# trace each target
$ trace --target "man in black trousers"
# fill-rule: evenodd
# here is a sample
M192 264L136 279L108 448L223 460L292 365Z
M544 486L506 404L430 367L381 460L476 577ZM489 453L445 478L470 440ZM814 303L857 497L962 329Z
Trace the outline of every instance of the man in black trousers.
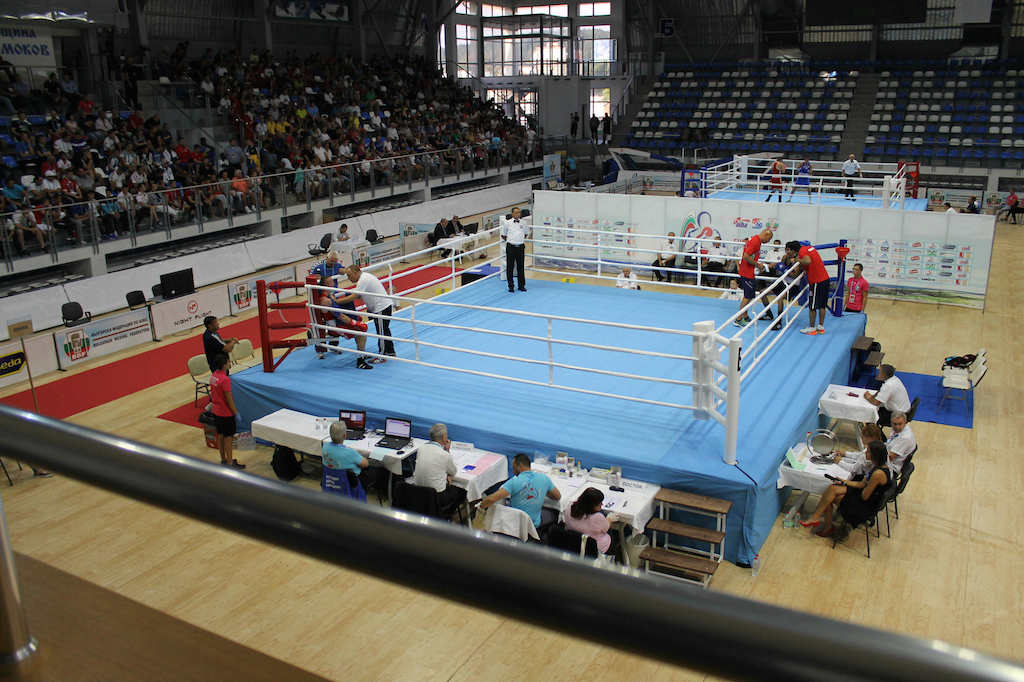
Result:
M509 292L513 292L513 269L515 267L519 291L526 291L525 282L525 242L527 227L522 218L520 207L512 209L511 218L501 218L501 236L506 248L506 275Z

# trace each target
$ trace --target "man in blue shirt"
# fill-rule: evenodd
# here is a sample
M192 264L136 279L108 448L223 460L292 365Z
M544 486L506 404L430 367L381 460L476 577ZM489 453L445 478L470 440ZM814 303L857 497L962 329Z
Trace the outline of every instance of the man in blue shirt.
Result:
M312 268L310 272L321 277L335 277L339 275L342 269L337 252L332 251L328 253L324 262L318 264Z
M532 471L530 457L520 452L513 458L513 478L505 482L498 490L481 501L480 507L484 509L508 497L509 505L528 514L536 527L540 528L542 524L542 509L549 520L554 520L556 513L542 508L546 497L556 501L561 500L561 494L547 475Z

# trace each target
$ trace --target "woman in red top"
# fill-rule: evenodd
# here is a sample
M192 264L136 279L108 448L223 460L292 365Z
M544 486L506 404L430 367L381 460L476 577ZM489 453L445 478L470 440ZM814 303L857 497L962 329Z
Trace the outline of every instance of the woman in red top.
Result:
M230 363L229 356L225 353L218 353L214 358L213 366L217 369L212 374L210 380L210 394L212 407L211 411L215 418L215 424L217 432L217 442L222 464L244 470L245 466L233 458L233 439L236 432L236 419L238 412L233 399L231 384L231 380L227 373Z

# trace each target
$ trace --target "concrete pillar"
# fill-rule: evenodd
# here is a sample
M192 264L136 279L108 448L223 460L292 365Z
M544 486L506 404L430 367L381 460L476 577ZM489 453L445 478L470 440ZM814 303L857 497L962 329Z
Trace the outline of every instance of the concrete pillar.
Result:
M256 43L263 50L273 51L273 45L271 15L268 5L268 0L254 0L254 14L258 21L257 27L258 33Z
M129 37L133 47L137 51L149 50L149 46L148 35L144 10L144 0L128 0L129 30Z
M367 51L365 34L364 15L365 8L363 0L353 0L352 5L353 21L358 39L358 51L360 62L365 63L367 60Z

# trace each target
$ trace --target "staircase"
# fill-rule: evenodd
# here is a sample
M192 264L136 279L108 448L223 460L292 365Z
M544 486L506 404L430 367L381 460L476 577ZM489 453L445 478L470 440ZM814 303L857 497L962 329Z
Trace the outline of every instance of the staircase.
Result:
M639 84L636 89L625 109L625 113L619 117L614 126L612 133L613 146L622 145L628 137L633 123L647 98L655 80L652 76L646 83Z
M169 84L152 81L138 81L138 97L147 116L156 113L177 139L178 134L183 136L190 147L198 143L200 138L205 138L208 143L215 145L226 141L237 134L215 108L203 106L188 106L185 102L192 101L199 102L198 89L193 83ZM186 91L189 96L179 98L174 94Z
M646 571L707 588L723 557L726 532L726 519L733 502L677 490L661 488L655 497L659 515L648 523L645 530L651 533L653 544L641 552L639 557ZM672 515L697 515L715 518L715 528L687 524L672 519Z
M839 149L839 158L844 159L853 153L858 159L862 157L868 127L873 109L878 88L879 78L876 73L861 72L858 78L854 96L850 104L850 109Z

